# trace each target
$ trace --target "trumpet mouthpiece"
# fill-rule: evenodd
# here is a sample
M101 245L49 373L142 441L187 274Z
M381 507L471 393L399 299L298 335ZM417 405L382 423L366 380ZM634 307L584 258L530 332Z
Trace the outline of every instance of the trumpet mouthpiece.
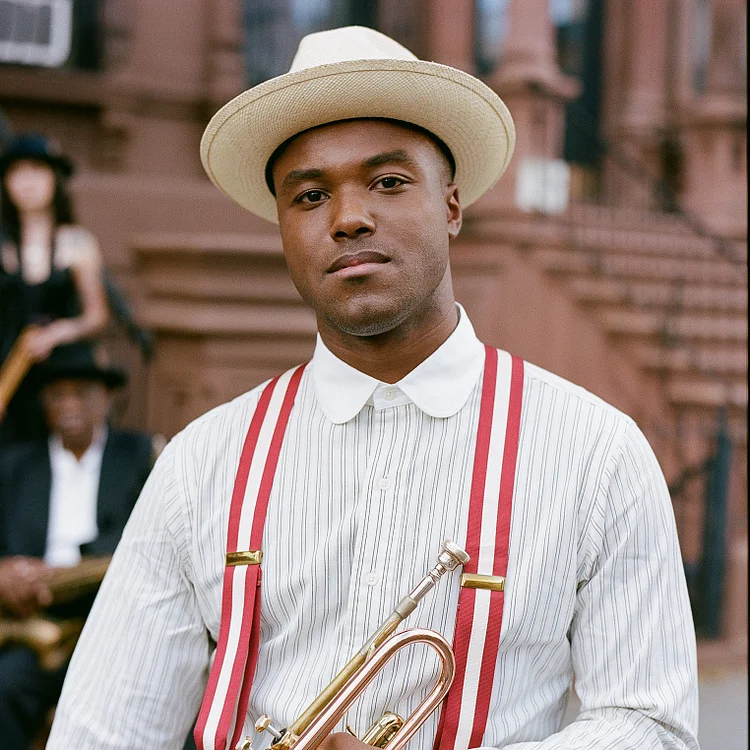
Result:
M464 565L469 561L469 557L468 553L454 542L447 538L443 543L443 548L440 553L440 562L447 564L453 563L450 569L452 570L460 565ZM445 560L441 558L449 558Z

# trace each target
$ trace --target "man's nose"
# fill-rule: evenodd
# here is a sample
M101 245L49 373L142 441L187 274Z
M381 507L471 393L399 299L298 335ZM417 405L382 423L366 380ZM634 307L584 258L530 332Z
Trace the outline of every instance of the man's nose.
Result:
M338 241L371 235L375 232L375 223L367 207L367 201L360 196L350 193L333 198L335 211L331 227L331 235L333 239Z

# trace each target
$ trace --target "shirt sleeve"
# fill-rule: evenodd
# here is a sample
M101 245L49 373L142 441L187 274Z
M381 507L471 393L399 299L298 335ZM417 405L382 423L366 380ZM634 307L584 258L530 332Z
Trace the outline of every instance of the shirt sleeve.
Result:
M594 511L584 532L589 550L594 550L586 579L580 581L570 635L575 688L582 705L577 719L559 732L539 742L521 742L504 745L504 750L697 750L697 670L695 637L670 496L657 460L641 431L631 422L604 472Z
M117 548L73 656L58 705L47 748L51 750L144 750L181 748L197 714L207 678L209 640L188 574L185 499L175 472L175 442L165 447L146 483Z

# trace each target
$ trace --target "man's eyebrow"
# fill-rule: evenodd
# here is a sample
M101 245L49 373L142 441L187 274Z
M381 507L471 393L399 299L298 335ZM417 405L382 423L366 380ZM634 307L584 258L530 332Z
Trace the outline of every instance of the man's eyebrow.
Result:
M399 164L416 169L418 165L414 159L406 152L400 149L381 153L369 158L362 163L363 167L368 169L386 164L392 163Z
M399 164L416 169L418 166L415 160L405 151L401 149L381 153L373 156L362 162L362 166L366 169L369 169L386 164ZM316 168L296 170L290 171L284 178L280 187L279 192L306 180L314 180L324 178L324 171Z
M320 179L324 174L322 170L318 169L306 169L302 170L293 170L286 175L283 180L279 191L306 180Z

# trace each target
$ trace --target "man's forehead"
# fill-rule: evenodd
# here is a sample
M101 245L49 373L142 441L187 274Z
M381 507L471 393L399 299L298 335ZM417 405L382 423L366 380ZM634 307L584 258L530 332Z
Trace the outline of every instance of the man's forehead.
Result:
M447 162L453 172L453 159L447 147L434 135L417 126L402 121L380 118L357 118L326 123L304 131L293 136L276 149L268 163L267 172L268 185L272 187L273 169L283 157L284 163L284 173L300 169L306 170L318 168L321 150L328 144L337 148L345 142L347 152L346 157L355 159L367 167L371 162L383 163L385 157L391 156L393 161L408 162L419 151L425 147Z
M62 377L51 380L46 384L45 389L49 391L73 391L88 390L100 388L106 390L106 386L102 381L97 378L84 376L72 376L68 377Z
M339 121L318 126L301 132L287 141L284 153L304 151L306 146L316 150L330 143L337 146L344 140L348 148L356 149L366 158L381 150L382 144L397 141L401 144L417 143L421 141L429 143L427 136L397 121L373 118L374 119L358 119Z

